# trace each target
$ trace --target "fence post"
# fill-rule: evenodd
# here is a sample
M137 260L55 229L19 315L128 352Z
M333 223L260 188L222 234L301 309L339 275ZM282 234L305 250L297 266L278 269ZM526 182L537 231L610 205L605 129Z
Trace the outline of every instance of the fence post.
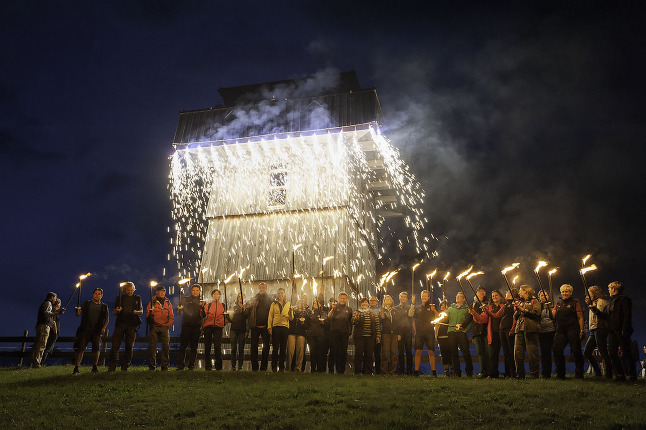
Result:
M101 349L101 366L105 366L105 359L107 344L109 337L109 331L110 330L106 329Z
M27 339L29 331L25 328L24 335L24 336L21 348L21 353L18 366L18 369L22 369L24 355L26 348Z

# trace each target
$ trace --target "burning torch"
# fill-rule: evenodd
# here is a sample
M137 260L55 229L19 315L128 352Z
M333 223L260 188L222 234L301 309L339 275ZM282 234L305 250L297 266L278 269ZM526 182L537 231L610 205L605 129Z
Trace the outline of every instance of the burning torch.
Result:
M590 305L592 304L592 300L590 294L588 290L587 282L585 277L585 273L592 271L597 270L597 266L593 264L592 265L587 267L583 267L580 271L580 274L582 278L584 288L585 288L587 298L588 298Z
M411 297L415 296L414 295L414 273L416 269L416 268L420 266L421 262L417 263L412 266L411 277Z
M513 263L512 265L504 268L501 272L505 281L509 291L512 295L512 299L516 299L513 295L509 281L506 275L509 271L516 269L520 264L521 263Z
M430 294L430 300L432 304L433 302L433 286L432 281L433 277L437 274L437 269L436 269L431 273L427 273L426 276L426 287Z
M480 271L478 272L471 273L466 276L467 283L468 283L471 289L474 294L475 298L478 302L480 307L481 310L484 306L481 301L480 301L474 288L470 280L473 277L478 276L484 274L484 272Z
M459 287L465 298L465 302L466 302L469 309L472 309L471 305L469 305L469 303L461 282L462 277L468 275L471 271L473 267L472 265L471 267L457 276L456 278L458 281Z

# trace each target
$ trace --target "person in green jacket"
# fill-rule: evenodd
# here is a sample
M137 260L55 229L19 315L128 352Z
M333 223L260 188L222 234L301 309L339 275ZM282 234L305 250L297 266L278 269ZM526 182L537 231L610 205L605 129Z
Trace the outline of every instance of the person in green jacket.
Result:
M466 298L461 291L456 296L456 303L452 304L447 310L448 316L448 329L449 343L451 352L452 372L452 376L461 377L460 363L458 353L458 346L462 354L465 364L465 370L468 377L471 377L473 373L473 366L471 356L469 349L469 342L467 334L470 328L470 321L465 327L461 326L469 314L469 307L466 302Z

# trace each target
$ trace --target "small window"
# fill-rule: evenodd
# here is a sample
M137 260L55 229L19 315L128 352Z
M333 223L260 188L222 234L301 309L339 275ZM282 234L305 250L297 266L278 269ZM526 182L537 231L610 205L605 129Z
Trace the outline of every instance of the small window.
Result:
M284 165L280 164L281 165L272 165L270 169L270 183L268 199L268 206L271 208L280 208L285 206L286 200L286 188L287 170Z

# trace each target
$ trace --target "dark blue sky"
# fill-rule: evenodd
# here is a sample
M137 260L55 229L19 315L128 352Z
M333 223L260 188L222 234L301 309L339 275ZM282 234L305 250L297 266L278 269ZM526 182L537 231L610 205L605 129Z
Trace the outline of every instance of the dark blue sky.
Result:
M499 268L514 261L523 261L527 282L537 259L546 258L562 268L558 281L581 286L576 271L581 257L590 251L601 270L589 280L604 285L615 279L625 281L636 311L646 305L641 272L646 251L641 209L644 202L644 105L646 62L644 7L638 2L513 2L495 7L463 2L442 2L421 6L411 2L229 2L82 2L7 1L0 4L2 67L0 71L0 174L5 235L1 261L5 296L0 335L14 335L34 326L36 308L50 289L67 298L79 274L88 271L98 274L87 282L86 300L91 287L102 286L111 304L118 280L133 280L143 292L147 280L160 277L169 251L168 157L179 111L219 105L218 88L306 76L326 68L355 70L363 87L376 87L386 116L383 129L426 189L429 232L435 234L440 257L428 266L457 270L472 264L489 274L482 281L489 287L500 287ZM63 334L72 334L78 322L70 315L63 318Z

